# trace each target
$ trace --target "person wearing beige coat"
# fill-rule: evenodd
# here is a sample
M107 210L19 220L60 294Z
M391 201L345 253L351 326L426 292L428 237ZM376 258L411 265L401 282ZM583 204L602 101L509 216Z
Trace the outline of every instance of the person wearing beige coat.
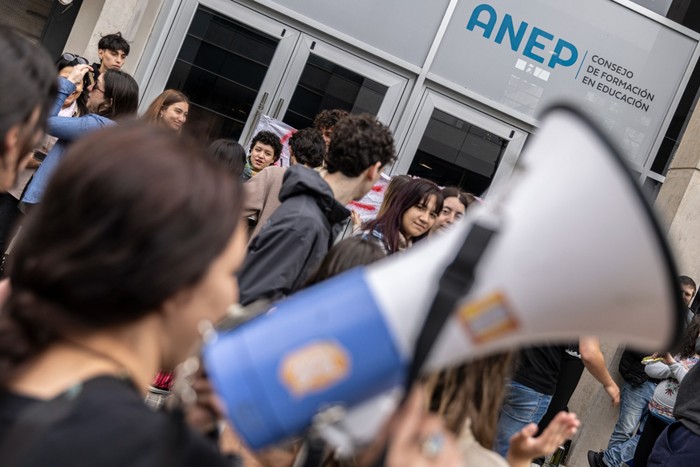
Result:
M263 170L244 184L245 194L245 200L242 215L248 219L252 219L256 222L250 236L250 241L256 237L269 218L277 209L280 205L279 195L286 170L286 167L270 166ZM316 168L322 166L325 155L325 143L321 134L317 129L307 128L296 132L289 140L290 154L290 160L292 164L298 163L311 168Z

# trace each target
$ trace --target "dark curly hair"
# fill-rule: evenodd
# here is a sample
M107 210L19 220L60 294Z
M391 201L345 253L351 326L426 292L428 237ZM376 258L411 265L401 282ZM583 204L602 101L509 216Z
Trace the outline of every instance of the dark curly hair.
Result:
M296 132L289 140L289 146L292 154L298 163L313 168L319 167L323 164L326 153L325 143L319 130L312 128L306 128Z
M116 52L123 51L125 55L129 55L130 51L130 46L128 42L122 36L121 31L116 33L102 36L98 43L98 49L105 50L110 50Z
M383 167L395 160L394 140L391 131L374 116L369 114L361 114L359 115L349 115L338 122L335 128L327 156L327 168L329 173L339 172L348 177L357 177L365 170L378 162Z
M326 109L318 113L314 119L313 123L315 128L320 131L327 129L334 128L339 121L347 116L348 112L344 110L340 109Z
M277 162L280 158L283 147L279 137L273 133L269 131L259 131L253 138L250 145L249 149L250 153L257 142L273 147L274 155L273 163Z

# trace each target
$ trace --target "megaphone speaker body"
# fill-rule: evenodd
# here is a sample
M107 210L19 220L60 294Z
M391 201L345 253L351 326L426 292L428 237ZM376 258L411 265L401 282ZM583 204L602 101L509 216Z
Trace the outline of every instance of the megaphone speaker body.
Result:
M204 355L206 367L210 369L227 368L231 371L209 371L217 391L227 403L227 410L237 429L252 448L257 449L301 431L310 424L311 418L317 412L338 402L349 408L380 393L402 384L409 354L399 352L378 306L364 279L362 270L355 270L332 281L321 289L312 289L295 295L284 302L268 316L254 320L238 330L236 339L220 338L220 343L208 346ZM326 304L320 307L310 306L308 301Z
M496 232L474 269L474 282L454 304L453 313L433 347L423 371L433 371L488 353L528 344L574 340L581 335L609 336L649 349L662 349L681 333L684 314L671 255L637 184L613 149L594 128L570 109L551 111L533 142L525 149L510 185L475 209L470 208L465 219L452 230L415 246L410 251L334 278L280 302L272 312L218 336L204 348L205 365L217 392L221 395L236 430L254 450L301 433L319 412L334 406L348 409L355 434L363 430L363 418L351 416L354 407L361 407L366 426L379 426L370 422L367 401L376 400L404 383L418 338L439 287L441 277L476 226Z

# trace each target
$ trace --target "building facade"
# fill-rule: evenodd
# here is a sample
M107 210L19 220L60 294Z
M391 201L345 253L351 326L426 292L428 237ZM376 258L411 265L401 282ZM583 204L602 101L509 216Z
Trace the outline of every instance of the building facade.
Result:
M192 100L188 127L200 140L231 136L246 145L261 115L269 115L299 129L310 125L317 111L330 107L375 114L394 131L399 157L390 172L415 174L478 194L507 182L529 137L537 131L539 113L554 101L567 100L587 114L609 134L656 203L682 272L700 280L699 218L695 214L700 206L699 148L700 118L694 111L700 80L697 62L700 51L700 7L687 0L531 0L512 2L503 0L339 1L317 0L94 0L71 2L73 19L62 49L97 60L97 42L102 35L119 31L133 44L125 69L134 75L142 88L141 110L166 87L183 90ZM606 402L595 384L585 378L571 406L578 409L585 426L578 436L582 450L573 450L573 465L584 465L585 449L604 447L616 415L602 407ZM59 36L55 22L68 11L55 0L42 37L47 41ZM612 368L616 368L617 345L606 345Z

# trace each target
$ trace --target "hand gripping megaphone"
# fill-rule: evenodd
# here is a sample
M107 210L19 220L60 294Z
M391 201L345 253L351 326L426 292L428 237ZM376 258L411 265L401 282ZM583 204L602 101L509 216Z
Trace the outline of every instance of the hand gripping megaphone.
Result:
M411 382L421 372L430 372L489 353L537 342L574 340L581 335L609 336L646 349L665 348L681 334L685 315L672 256L635 179L618 154L597 129L573 109L560 106L546 112L541 129L521 155L509 185L467 215L463 221L448 232L425 241L410 250L367 267L351 271L292 296L276 305L274 311L217 335L204 346L203 359L213 385L225 404L229 419L250 448L259 449L300 433L327 414L325 437L346 451L371 437L394 406L391 392Z

